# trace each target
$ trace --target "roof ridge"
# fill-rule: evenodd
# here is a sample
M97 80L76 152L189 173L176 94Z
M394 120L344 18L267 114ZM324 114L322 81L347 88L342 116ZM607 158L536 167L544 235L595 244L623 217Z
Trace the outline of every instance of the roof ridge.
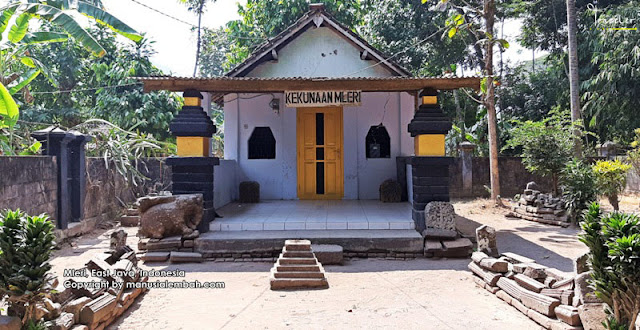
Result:
M358 41L363 44L365 48L368 48L377 53L382 60L377 61L387 66L393 71L395 71L402 76L413 76L408 70L396 62L391 60L389 56L372 45L357 33L340 22L322 6L312 8L306 12L297 20L275 36L269 39L256 47L251 53L249 57L224 74L226 76L232 77L248 69L259 60L267 54L259 55L272 47L278 46L275 43L279 41L297 27L304 28L303 24L306 25L313 23L313 15L323 15L328 20L335 24ZM292 34L290 38L295 37Z

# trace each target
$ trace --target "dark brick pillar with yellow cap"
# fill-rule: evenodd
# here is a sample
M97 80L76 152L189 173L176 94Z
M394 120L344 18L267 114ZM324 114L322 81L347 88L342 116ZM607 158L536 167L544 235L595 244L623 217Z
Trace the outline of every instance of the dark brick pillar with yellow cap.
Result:
M412 216L417 230L421 232L425 229L424 216L425 205L433 201L449 201L449 166L452 162L453 157L445 157L445 137L452 126L450 119L442 111L438 103L438 92L429 88L420 93L422 103L415 112L414 117L408 126L408 130L414 139L415 151L414 155L411 159L412 171L412 186L413 198L412 203L413 207Z
M177 139L177 157L169 157L166 162L172 168L172 194L190 194L199 193L203 195L204 206L203 218L197 229L202 233L209 231L209 223L215 219L214 198L214 166L219 164L219 158L209 156L212 135L216 132L216 127L201 106L202 93L194 90L188 90L183 93L184 103L182 109L170 124L170 131Z

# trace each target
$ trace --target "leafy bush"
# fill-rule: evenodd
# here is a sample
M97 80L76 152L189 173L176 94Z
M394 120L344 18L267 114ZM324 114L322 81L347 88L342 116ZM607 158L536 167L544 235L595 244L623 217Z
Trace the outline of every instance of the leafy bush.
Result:
M11 313L22 318L23 325L35 320L34 315L38 302L42 300L46 293L50 290L47 286L50 277L48 273L51 268L49 261L51 252L55 245L53 232L54 227L45 214L37 216L30 216L19 210L13 211L9 210L0 215L0 296L6 297Z
M593 166L593 170L596 177L596 181L598 189L601 195L603 195L607 197L610 203L616 211L619 210L619 205L618 194L622 192L626 185L626 175L631 166L631 165L623 163L619 160L613 161L598 161Z
M591 167L581 161L574 159L566 165L561 174L560 181L564 201L571 219L575 221L584 210L586 210L591 203L597 200L598 192L596 188L595 177Z
M567 114L553 110L551 116L540 121L524 121L514 120L516 127L511 131L512 136L503 149L516 148L522 148L523 163L529 172L545 176L551 176L553 181L554 194L558 194L558 176L572 157L573 148L573 126Z
M581 225L583 232L579 238L590 250L589 261L592 271L592 284L595 288L595 294L608 305L609 318L605 323L608 329L620 328L631 329L640 311L640 220L637 215L614 212L604 215L597 203L593 203L585 214Z

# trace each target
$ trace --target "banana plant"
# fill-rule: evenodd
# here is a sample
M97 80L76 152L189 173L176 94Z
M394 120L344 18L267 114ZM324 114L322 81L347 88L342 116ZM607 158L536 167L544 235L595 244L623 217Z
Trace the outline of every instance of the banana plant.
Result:
M54 77L49 74L45 65L30 55L28 46L39 43L63 42L71 38L75 39L87 49L97 56L104 56L106 51L90 33L77 22L73 15L79 13L94 21L135 42L140 42L143 37L133 29L106 11L100 0L15 0L0 8L0 129L9 128L11 137L11 131L18 119L19 114L18 107L12 95L24 90L26 101L31 97L25 87L39 75L44 74L55 87L57 85ZM43 25L52 26L58 32L48 31L43 31ZM35 27L41 31L30 31L30 27Z

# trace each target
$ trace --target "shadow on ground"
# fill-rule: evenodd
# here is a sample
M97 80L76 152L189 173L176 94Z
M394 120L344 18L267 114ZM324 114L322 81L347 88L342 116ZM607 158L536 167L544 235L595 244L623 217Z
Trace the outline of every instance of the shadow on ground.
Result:
M530 241L517 234L520 232L544 232L549 234L539 239L541 242L558 243L574 243L579 230L576 228L566 228L532 223L523 227L516 227L513 229L496 229L497 244L499 252L511 252L525 256L536 260L536 262L545 266L557 268L562 271L569 272L573 271L573 260L563 256L535 242ZM456 225L458 229L465 236L475 236L475 229L483 224L461 216L457 216ZM506 217L504 221L517 221L522 222L522 220L511 220Z

